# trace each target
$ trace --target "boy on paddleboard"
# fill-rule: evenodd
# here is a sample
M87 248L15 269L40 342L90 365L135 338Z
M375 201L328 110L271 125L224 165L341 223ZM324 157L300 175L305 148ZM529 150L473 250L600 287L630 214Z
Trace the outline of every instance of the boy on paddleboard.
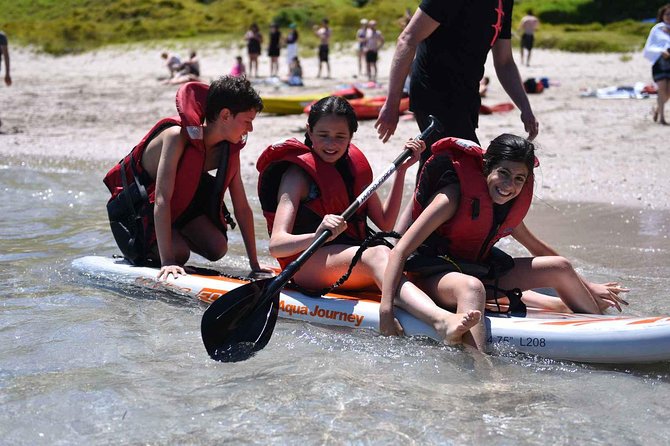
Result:
M130 153L108 172L104 180L112 195L107 205L111 228L117 243L123 254L132 264L160 266L159 279L186 274L183 268L192 251L212 261L222 258L228 252L227 227L236 227L223 200L225 190L229 191L234 210L253 272L265 271L258 263L255 242L253 215L247 199L240 173L239 151L245 146L247 134L253 131L252 121L263 107L261 98L245 78L223 76L208 85L197 82L185 83L176 94L177 116L160 120ZM217 169L216 178L207 172Z

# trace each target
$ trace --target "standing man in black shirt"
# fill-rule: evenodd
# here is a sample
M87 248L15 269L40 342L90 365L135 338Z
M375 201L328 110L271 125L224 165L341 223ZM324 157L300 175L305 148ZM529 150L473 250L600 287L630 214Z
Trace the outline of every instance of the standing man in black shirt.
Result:
M511 27L513 0L423 0L411 20L399 36L391 67L388 97L375 124L380 138L385 142L395 133L399 115L398 110L405 79L412 68L410 88L410 108L414 113L420 129L424 130L429 124L428 116L433 113L444 126L444 133L431 141L425 141L428 147L436 140L446 136L460 137L479 142L476 133L480 104L479 83L484 73L484 65L489 51L492 51L494 66L500 83L521 112L521 118L530 141L538 134L538 124L522 85L518 69L513 59L511 40ZM422 155L423 161L431 155L430 150L426 150Z

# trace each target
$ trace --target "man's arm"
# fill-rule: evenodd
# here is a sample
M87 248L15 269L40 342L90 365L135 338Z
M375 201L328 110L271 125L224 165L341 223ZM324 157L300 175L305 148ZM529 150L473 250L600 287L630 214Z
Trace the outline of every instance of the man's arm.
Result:
M511 39L498 39L494 45L492 51L494 65L498 78L504 89L515 104L521 110L521 119L528 134L528 139L532 140L537 136L539 129L539 125L533 113L527 96L523 86L517 66L513 59Z
M439 23L426 14L421 9L417 9L410 22L401 33L397 40L396 49L392 60L389 78L389 86L387 98L381 110L375 125L380 139L386 142L394 134L399 118L399 106L406 77L409 73L418 45L435 31L438 27Z

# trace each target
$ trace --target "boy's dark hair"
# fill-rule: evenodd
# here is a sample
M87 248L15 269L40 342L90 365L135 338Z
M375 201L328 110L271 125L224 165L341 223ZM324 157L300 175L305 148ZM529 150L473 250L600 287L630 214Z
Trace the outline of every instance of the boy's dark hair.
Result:
M484 174L488 176L496 165L504 161L520 162L525 164L528 169L529 174L532 173L536 162L534 151L535 147L533 143L522 137L510 134L502 134L492 140L484 155Z
M259 95L253 88L248 80L244 76L236 77L226 75L219 78L211 83L208 93L206 107L206 118L207 122L214 122L223 108L228 108L234 116L241 112L253 110L260 112L263 108L263 102Z
M308 125L312 130L320 119L328 115L342 116L346 118L351 137L355 133L358 127L358 122L353 108L347 100L341 97L335 96L329 96L321 99L311 106L308 118ZM312 148L312 142L307 133L305 133L305 145Z

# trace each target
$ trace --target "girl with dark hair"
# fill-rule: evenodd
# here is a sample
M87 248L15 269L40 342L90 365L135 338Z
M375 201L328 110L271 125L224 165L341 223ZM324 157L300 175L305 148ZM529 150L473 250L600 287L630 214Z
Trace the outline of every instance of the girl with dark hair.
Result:
M533 196L533 170L536 164L533 144L524 138L504 133L493 140L485 152L472 141L455 138L445 138L432 145L433 156L423 165L415 192L412 213L413 223L392 250L384 276L380 312L382 330L393 331L393 309L404 270L409 272L417 286L444 308L460 310L461 302L518 296L524 304L563 312L600 313L608 307L615 307L620 311L620 303L627 304L618 294L627 291L616 283L594 284L579 276L568 260L532 233L523 222ZM499 239L510 235L530 251L531 257L513 258L493 246ZM485 343L485 326L479 324L470 331L478 345ZM520 293L535 288L555 288L559 298L532 292ZM510 307L521 304L512 300Z
M304 144L292 138L272 145L261 154L257 166L259 173L259 196L270 234L269 250L283 268L305 250L324 229L330 230L332 235L326 244L316 251L294 276L294 282L301 287L313 290L321 290L337 282L348 270L368 232L367 221L368 217L382 232L393 229L400 207L406 170L418 160L420 154L425 148L423 141L410 139L404 146L415 154L398 167L388 196L384 202L374 192L347 223L340 215L372 181L372 170L363 153L350 142L358 126L354 111L350 104L343 98L331 96L322 99L312 106L308 119ZM399 305L414 315L431 324L447 343L461 343L464 334L480 319L480 311L464 307L459 314L454 314L440 308L407 281L400 294ZM390 250L384 243L365 248L346 281L338 289L350 290L381 289L382 278ZM403 331L397 321L393 321L396 333Z

